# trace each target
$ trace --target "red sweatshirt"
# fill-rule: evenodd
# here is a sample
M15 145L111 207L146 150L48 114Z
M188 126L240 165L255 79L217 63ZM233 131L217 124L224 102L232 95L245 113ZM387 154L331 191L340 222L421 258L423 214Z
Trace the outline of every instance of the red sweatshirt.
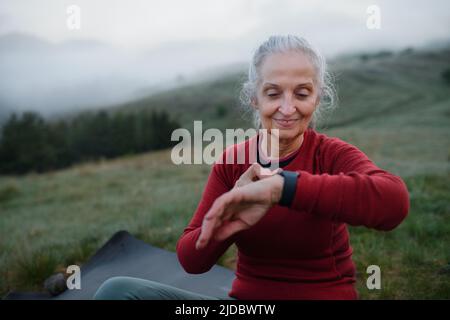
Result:
M299 173L295 195L291 208L274 205L256 225L220 242L212 239L206 248L196 251L195 244L200 234L202 221L215 199L232 188L237 180L251 164L214 164L200 202L192 219L177 243L177 254L181 264L187 272L197 274L206 272L212 267L231 244L236 243L238 250L236 275L229 296L239 299L354 299L358 297L355 288L355 267L351 258L352 250L346 225L361 226L386 231L391 230L401 223L409 211L409 197L407 189L401 178L379 168L359 149L337 138L331 138L310 128L304 134L304 141L292 161L282 169ZM226 150L223 157L233 149L245 148L248 153L249 140Z

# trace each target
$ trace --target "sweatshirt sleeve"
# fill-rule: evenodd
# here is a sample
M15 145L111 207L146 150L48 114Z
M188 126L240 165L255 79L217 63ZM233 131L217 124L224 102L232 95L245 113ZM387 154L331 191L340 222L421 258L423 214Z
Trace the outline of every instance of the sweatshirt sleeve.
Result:
M200 250L195 249L195 244L200 234L203 219L217 197L232 189L225 174L225 164L217 164L216 162L213 166L201 199L194 215L178 241L176 248L178 258L180 263L187 273L200 274L208 271L231 245L235 240L235 235L223 241L218 241L211 239L207 246Z
M292 210L305 211L317 216L355 226L362 226L387 231L393 229L401 223L407 215L409 210L409 196L407 188L401 178L377 167L364 153L354 146L335 138L325 144L319 157L319 161L327 173L321 174L313 174L300 170L295 196L292 205Z

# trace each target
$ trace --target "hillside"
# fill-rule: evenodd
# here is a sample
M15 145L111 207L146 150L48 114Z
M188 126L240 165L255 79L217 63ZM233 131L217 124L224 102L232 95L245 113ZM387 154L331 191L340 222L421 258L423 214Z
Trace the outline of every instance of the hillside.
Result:
M444 172L449 169L450 150L450 85L443 80L442 72L450 67L450 48L425 51L405 50L397 53L383 52L371 55L364 54L342 57L331 61L331 69L336 77L339 99L339 107L319 128L326 133L337 136L357 145L372 156L378 163L399 174L408 175L419 173L435 173ZM246 72L240 72L213 81L187 86L114 107L116 111L132 112L151 109L163 109L169 111L184 127L191 128L194 120L203 120L203 128L214 127L221 129L230 128L246 128L251 126L250 116L240 105L238 99L240 86Z
M354 257L358 272L358 289L363 299L411 299L450 298L450 254L448 247L450 240L450 89L441 76L441 72L450 66L450 50L424 52L408 51L396 54L342 57L332 63L337 77L341 106L320 130L354 144L364 151L381 167L401 175L407 183L411 200L410 215L402 225L393 232L385 233L359 228L350 228ZM107 239L117 230L126 229L141 239L162 248L174 250L177 239L194 212L209 172L208 165L175 166L171 163L169 150L78 165L60 171L16 177L0 177L0 296L11 290L42 290L42 283L48 276L70 264L81 264ZM231 128L249 124L243 120L236 101L241 73L213 81L184 87L116 107L114 111L134 112L139 110L160 108L170 111L184 126L189 127L193 120L205 120L205 127ZM382 267L382 291L369 291L365 286L366 268L371 263ZM220 259L220 264L234 268L234 246ZM227 108L226 113L217 110Z

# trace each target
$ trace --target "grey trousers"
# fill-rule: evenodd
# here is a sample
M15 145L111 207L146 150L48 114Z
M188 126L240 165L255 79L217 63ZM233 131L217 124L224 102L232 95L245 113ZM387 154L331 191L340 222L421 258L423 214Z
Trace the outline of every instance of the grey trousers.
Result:
M137 278L120 276L122 277L113 277L105 281L98 289L94 296L94 300L219 300L218 298L199 294L167 285L158 282Z

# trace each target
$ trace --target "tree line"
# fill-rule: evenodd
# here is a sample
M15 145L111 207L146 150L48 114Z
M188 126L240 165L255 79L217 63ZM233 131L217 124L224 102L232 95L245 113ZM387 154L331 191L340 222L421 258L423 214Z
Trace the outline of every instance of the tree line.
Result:
M158 111L135 113L108 113L104 111L82 113L71 120L64 120L52 121L44 119L38 112L25 112L21 114L12 114L1 129L0 146L0 174L20 174L32 171L41 172L62 168L78 162L117 157L121 155L132 154L167 148L175 144L171 140L171 132L180 126L176 121L172 120L166 112Z

